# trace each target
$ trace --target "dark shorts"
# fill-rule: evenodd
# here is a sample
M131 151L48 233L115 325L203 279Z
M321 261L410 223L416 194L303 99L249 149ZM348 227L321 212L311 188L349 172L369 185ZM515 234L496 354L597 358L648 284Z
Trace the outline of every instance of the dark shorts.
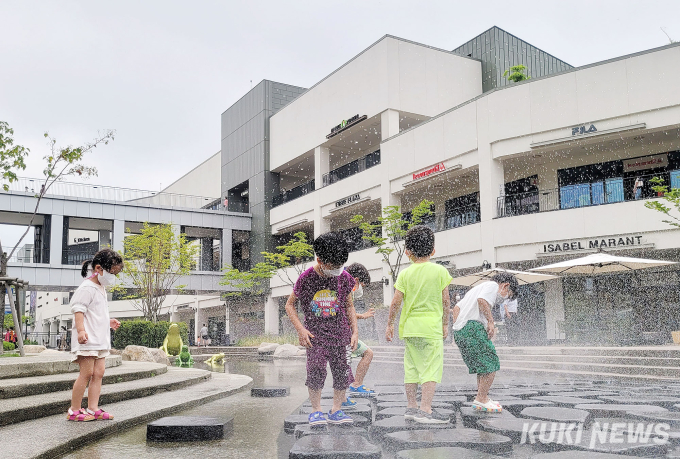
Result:
M307 375L306 386L314 390L318 390L323 389L327 374L327 364L330 365L333 382L333 388L337 390L346 390L354 380L350 364L352 351L350 346L337 346L323 347L316 345L310 349L307 349Z
M484 326L481 322L470 320L466 324L462 329L453 332L454 340L460 351L463 360L467 366L470 374L486 374L495 372L499 370L500 366L496 351L492 341L488 338L488 334Z

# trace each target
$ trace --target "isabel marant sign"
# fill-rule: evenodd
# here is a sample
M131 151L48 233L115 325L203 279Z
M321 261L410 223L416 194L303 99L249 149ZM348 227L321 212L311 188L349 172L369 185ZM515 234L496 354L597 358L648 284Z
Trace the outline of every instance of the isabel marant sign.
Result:
M558 242L543 244L541 254L553 254L565 252L574 252L586 250L594 250L610 248L625 248L643 245L642 236L638 235L633 236L615 237L573 241Z

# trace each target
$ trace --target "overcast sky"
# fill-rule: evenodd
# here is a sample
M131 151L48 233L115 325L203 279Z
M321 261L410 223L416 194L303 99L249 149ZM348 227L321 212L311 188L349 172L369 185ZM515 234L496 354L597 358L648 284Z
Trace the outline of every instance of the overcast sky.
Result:
M24 176L40 177L41 159L47 150L42 135L46 130L66 145L91 140L100 129L115 129L118 133L114 144L99 149L87 161L99 168L99 175L91 183L152 190L168 185L220 149L220 114L263 78L305 87L311 86L387 33L443 49L452 49L496 25L576 67L670 43L660 28L680 41L680 1L490 1L313 0L309 1L175 1L167 0L63 1L0 0L2 56L0 60L0 119L14 127L17 142L30 148L32 160Z

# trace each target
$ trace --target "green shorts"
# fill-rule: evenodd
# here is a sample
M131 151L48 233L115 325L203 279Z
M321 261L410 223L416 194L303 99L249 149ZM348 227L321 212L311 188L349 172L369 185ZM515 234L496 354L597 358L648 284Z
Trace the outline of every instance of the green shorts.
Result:
M460 330L453 332L454 340L460 351L463 360L467 366L470 374L486 374L495 372L500 369L499 359L492 341L488 338L488 334L484 326L481 322L471 320Z
M428 382L432 382L441 383L443 370L443 338L410 337L405 337L404 368L405 373L404 380L405 384L422 384Z
M360 340L358 340L357 345L357 349L352 352L351 357L352 358L362 357L363 355L369 348L365 343Z

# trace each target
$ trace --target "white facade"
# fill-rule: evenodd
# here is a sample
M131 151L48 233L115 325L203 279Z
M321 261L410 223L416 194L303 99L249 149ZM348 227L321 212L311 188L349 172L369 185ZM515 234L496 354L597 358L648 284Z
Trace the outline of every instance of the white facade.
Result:
M644 199L628 199L630 174L644 175L651 170L625 160L680 151L680 87L676 76L680 71L680 45L675 44L518 83L481 94L481 70L478 61L386 36L282 109L271 120L271 167L294 186L314 177L317 190L271 209L272 234L283 234L303 229L317 234L351 228L350 216L360 213L369 218L378 216L382 206L397 205L407 212L424 199L435 201L436 233L435 259L456 270L479 269L485 260L494 265L540 265L549 257L590 251L589 240L615 239L616 249L679 249L678 232L662 222L662 216L644 207ZM579 166L614 164L628 169L621 176L621 198L602 205L593 190L588 204L567 205L564 174ZM562 284L551 283L545 290L546 333L549 339L559 338L556 323L564 319ZM379 149L380 163L334 183L324 180L324 174ZM389 276L386 265L372 248L351 252L349 261L366 264L374 282ZM477 193L478 205L472 224L455 224L456 210L446 207L458 198ZM519 195L506 196L509 184L524 179L537 190L528 197L534 200L530 211ZM366 119L330 138L326 137L339 121L355 114L366 115ZM276 333L277 303L271 300L267 304L268 330ZM289 295L292 288L273 278L272 285L273 298ZM568 253L545 252L548 244L568 244ZM392 285L384 289L383 302L390 303ZM674 157L664 156L669 171ZM633 244L625 244L626 238L635 238Z
M220 185L221 181L221 153L217 152L182 177L163 189L161 193L166 193L195 196L204 197L219 197L221 193Z

